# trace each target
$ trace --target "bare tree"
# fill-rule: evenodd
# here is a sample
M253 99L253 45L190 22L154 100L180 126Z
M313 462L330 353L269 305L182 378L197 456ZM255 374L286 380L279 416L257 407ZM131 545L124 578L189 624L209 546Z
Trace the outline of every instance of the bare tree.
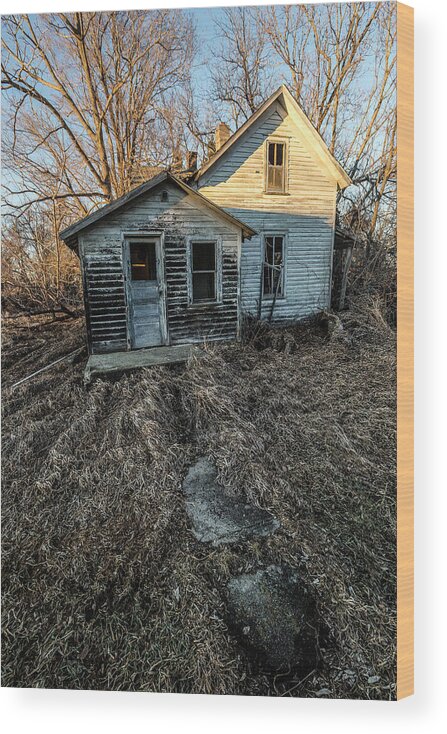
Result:
M348 172L356 185L340 195L339 208L342 214L356 209L357 217L367 224L368 235L372 235L377 227L380 206L389 214L395 203L395 181L396 51L395 47L396 31L395 7L391 4L361 3L285 6L274 6L257 9L257 25L268 40L273 52L281 62L284 74L296 98L333 153Z
M180 11L159 10L147 13L143 11L10 16L4 19L2 31L2 86L4 94L3 178L7 224L3 244L3 288L10 299L20 295L24 304L44 307L75 298L74 260L59 239L59 231L71 221L105 202L126 192L132 185L137 171L168 162L174 150L166 132L165 100L182 89L189 79L195 48L194 26L189 16Z
M341 4L270 7L260 9L257 15L258 23L289 74L293 93L318 131L325 137L332 152L334 152L340 125L357 104L358 78L362 71L361 66L372 49L376 19L379 13L379 4L346 3Z
M185 150L197 150L201 159L207 158L209 151L209 142L213 135L217 124L220 119L220 110L212 101L208 92L201 92L193 87L191 83L184 86L183 91L171 101L171 113L181 128L181 144ZM199 68L196 72L200 75L203 71Z
M194 50L194 30L190 19L180 11L159 10L149 13L142 11L103 13L83 13L34 16L13 16L5 19L3 33L3 88L9 97L11 132L5 142L7 163L14 166L14 183L22 176L21 186L9 186L7 204L24 211L34 201L70 199L83 210L123 193L130 187L134 166L144 158L149 158L158 105L161 99L188 79Z
M55 244L54 232L58 229L61 213L58 208L65 206L57 201L50 204L40 204L29 207L22 217L9 220L3 230L2 243L2 304L12 311L47 310L61 309L76 310L81 306L78 261L74 254L60 243L57 236Z
M264 100L271 90L273 84L272 71L265 36L258 25L254 22L254 10L247 7L236 7L223 10L223 18L216 23L221 40L221 47L215 53L212 71L212 97L228 111L230 120L237 129Z

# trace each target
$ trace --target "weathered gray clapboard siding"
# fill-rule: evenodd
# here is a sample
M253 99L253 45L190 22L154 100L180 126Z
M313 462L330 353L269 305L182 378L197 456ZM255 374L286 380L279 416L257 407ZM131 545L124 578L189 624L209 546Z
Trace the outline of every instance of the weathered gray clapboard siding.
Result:
M164 232L164 252L167 318L169 343L174 344L236 338L238 331L238 317L240 232L237 227L215 216L174 185L165 182L162 186L143 195L138 199L105 217L84 231L80 237L80 252L83 265L86 300L87 324L92 353L127 349L126 310L126 299L123 275L123 234L134 232ZM188 305L187 270L187 241L195 239L221 240L222 246L222 302L217 304ZM163 190L168 192L168 202L161 202L161 194Z
M336 182L304 140L298 123L289 110L276 103L207 171L198 179L198 187L201 193L256 230L259 235L243 243L241 259L241 302L244 311L257 314L260 293L264 234L284 234L286 238L285 269L285 296L276 301L273 320L284 320L302 317L329 306L333 243L335 226ZM288 147L287 194L266 194L264 188L265 142L270 136L286 139ZM270 315L271 301L265 298L262 302L262 316Z
M237 233L226 233L222 241L223 256L222 261L222 302L218 304L188 305L187 266L187 238L215 238L223 235L222 229L215 226L213 231L207 223L203 229L198 229L197 224L193 231L185 221L183 231L170 230L165 236L165 263L167 287L167 307L169 331L171 336L171 343L197 342L204 340L231 339L237 337L238 323L238 240Z
M122 259L113 247L106 245L99 253L86 248L81 256L83 276L85 307L88 338L92 352L97 352L126 349L127 343L126 310L122 264Z

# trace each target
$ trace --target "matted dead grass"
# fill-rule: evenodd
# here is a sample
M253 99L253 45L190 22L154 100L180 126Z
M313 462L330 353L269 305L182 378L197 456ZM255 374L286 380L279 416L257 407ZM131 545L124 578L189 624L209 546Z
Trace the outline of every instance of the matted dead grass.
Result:
M74 364L62 363L11 391L11 383L83 343L82 324L68 322L3 332L3 685L14 686L239 694L395 698L396 608L396 475L395 334L381 321L379 309L365 308L343 315L344 330L328 337L319 322L276 331L265 326L244 343L207 347L205 357L182 366L142 370L114 379L96 380L87 391L81 384L85 355ZM254 668L227 629L222 593L230 575L271 563L284 562L297 568L314 591L325 630L321 668L302 681L295 675L268 675ZM203 546L191 536L180 486L190 463L201 454L214 458L224 485L274 513L282 525L276 535L222 550Z

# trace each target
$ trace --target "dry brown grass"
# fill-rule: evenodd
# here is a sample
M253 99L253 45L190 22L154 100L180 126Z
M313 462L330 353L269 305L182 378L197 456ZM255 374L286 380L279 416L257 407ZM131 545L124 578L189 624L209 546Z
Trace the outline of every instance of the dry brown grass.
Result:
M373 310L365 308L343 315L344 330L329 339L317 323L276 331L265 326L244 343L210 347L203 358L182 366L144 370L112 380L96 380L88 391L82 387L83 357L74 365L62 363L12 391L8 385L83 342L82 324L63 323L3 332L3 685L215 693L383 698L395 698L395 335ZM296 566L314 591L326 630L321 668L302 682L293 674L277 677L255 671L227 629L222 593L230 574L281 561ZM222 550L201 546L189 532L180 485L190 462L201 453L214 458L222 481L235 492L272 511L283 524L273 537Z

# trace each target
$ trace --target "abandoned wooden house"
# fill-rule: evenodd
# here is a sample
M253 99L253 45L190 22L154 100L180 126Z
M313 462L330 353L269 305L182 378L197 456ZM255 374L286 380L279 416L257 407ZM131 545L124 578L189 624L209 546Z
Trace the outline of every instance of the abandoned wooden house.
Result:
M216 131L215 151L197 171L197 154L189 154L188 169L177 175L164 170L119 199L99 209L61 232L61 238L79 254L82 269L89 352L93 355L169 345L188 345L210 340L228 340L238 338L243 313L278 322L300 319L330 306L337 191L351 182L284 84L233 134L223 122Z

